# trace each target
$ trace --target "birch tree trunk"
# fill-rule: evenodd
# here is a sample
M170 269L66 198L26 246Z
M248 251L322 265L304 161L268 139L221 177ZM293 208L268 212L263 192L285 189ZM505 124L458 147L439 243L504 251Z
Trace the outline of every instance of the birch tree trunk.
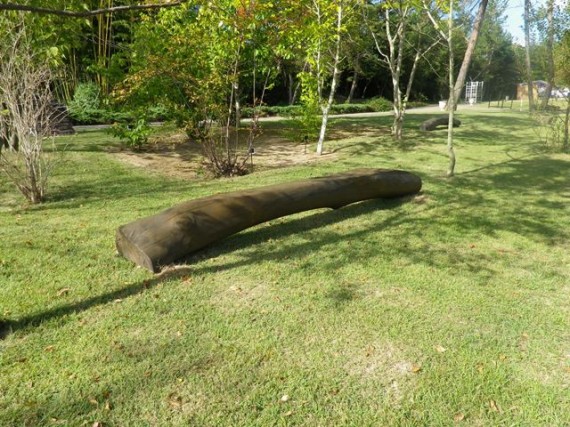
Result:
M566 113L564 116L564 139L562 142L562 151L568 152L568 148L570 148L570 141L568 141L569 136L570 132L570 95L566 95Z
M456 159L453 146L453 124L456 105L454 96L450 96L448 103L449 111L448 134L447 145L449 161L449 164L447 172L447 177L452 177L454 174ZM453 94L454 86L454 47L452 34L453 32L453 0L450 0L450 9L448 19L448 35L449 59L449 88L450 94Z
M525 42L526 64L527 83L528 87L529 110L532 111L534 110L534 98L532 76L532 72L530 54L530 17L531 7L530 0L525 0L524 5L524 20Z
M321 127L317 144L317 148L316 152L318 156L322 155L325 136L328 123L328 118L331 107L333 103L340 75L340 69L339 67L341 59L340 53L341 43L341 34L344 8L342 2L340 2L337 12L337 16L335 51L333 62L333 70L331 86L329 96L326 104L321 107L322 111L322 118ZM321 89L322 85L319 85L319 93Z
M553 50L554 40L554 0L547 0L547 37L546 41L547 67L547 79L546 94L543 99L541 105L543 109L547 107L552 89L554 85L554 54Z
M391 38L389 23L389 11L386 9L386 29L389 42L390 52L390 66L392 78L394 105L394 119L392 129L392 134L398 142L402 139L403 127L403 118L405 113L400 86L400 80L402 68L403 54L405 38L405 32L408 9L407 8L402 11L402 19L399 24L394 38ZM397 48L395 44L396 39L398 43Z

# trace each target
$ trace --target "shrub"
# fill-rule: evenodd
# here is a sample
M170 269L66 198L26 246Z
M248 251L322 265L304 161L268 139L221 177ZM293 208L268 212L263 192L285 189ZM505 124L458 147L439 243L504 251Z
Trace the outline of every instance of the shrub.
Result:
M172 119L172 113L167 106L159 103L148 107L146 114L149 121L164 121ZM119 114L121 113L116 113Z
M374 110L370 105L366 104L336 104L331 106L331 112L334 114L349 114L369 112L373 112Z
M129 147L137 150L141 149L143 145L147 143L152 131L146 119L140 118L134 123L116 123L108 130L113 136L118 138L125 143Z
M380 97L376 97L367 101L366 104L367 105L375 112L382 112L391 111L393 107L393 103L388 100L384 98Z
M301 114L302 107L298 105L293 105L291 106L263 106L258 108L258 112L260 117L274 116L278 116L289 117ZM245 107L241 109L241 114L243 118L249 118L253 117L254 109L251 107Z
M99 87L94 83L90 82L88 83L80 83L76 89L73 98L68 104L68 111L73 120L79 123L86 124L101 123L105 121L106 115L105 110L101 109L100 92Z

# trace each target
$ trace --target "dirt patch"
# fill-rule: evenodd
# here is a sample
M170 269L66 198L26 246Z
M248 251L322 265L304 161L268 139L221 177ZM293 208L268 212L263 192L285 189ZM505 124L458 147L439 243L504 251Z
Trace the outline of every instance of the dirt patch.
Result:
M130 151L114 148L108 151L121 161L133 166L142 168L152 173L187 179L194 179L207 173L207 168L202 155L202 150L199 144L190 140L182 133L172 133L172 134L156 137L141 151ZM253 159L253 165L254 171L308 164L320 161L329 161L337 157L338 153L325 153L321 156L317 156L314 152L314 144L305 144L295 142L271 132L262 134L256 141ZM251 158L246 164L251 165ZM243 151L247 151L244 146Z

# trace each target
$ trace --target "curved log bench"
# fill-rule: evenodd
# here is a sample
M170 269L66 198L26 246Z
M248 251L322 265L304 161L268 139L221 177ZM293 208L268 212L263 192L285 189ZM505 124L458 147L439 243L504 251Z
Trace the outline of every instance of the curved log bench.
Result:
M423 122L419 127L421 131L430 131L435 130L438 126L443 126L447 127L449 122L449 117L447 116L432 118ZM453 127L458 127L462 124L460 120L453 118Z
M211 243L250 227L270 220L295 213L326 207L335 209L356 202L369 199L398 197L419 192L422 184L421 178L406 171L375 169L358 169L344 173L294 182L214 195L182 203L155 215L137 220L118 228L116 235L116 246L119 253L135 263L153 272L159 272L161 267L186 256L195 251Z

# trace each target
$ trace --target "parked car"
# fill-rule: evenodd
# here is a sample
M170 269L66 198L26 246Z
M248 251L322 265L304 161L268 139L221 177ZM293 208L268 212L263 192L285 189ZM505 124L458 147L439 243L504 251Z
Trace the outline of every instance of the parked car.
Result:
M554 98L566 98L570 96L570 89L568 88L563 88L561 89L555 89L551 91L551 97Z

